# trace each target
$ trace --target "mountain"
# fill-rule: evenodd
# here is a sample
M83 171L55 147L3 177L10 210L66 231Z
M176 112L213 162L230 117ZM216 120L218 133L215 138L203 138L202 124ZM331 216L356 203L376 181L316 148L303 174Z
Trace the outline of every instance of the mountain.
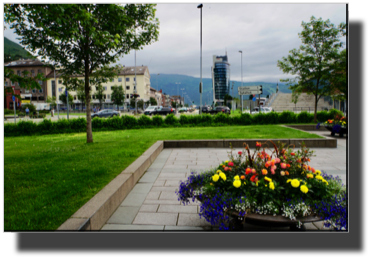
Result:
M34 59L36 57L34 57L20 45L16 43L11 41L5 37L4 38L4 62L5 62L13 60L26 59L30 58ZM11 60L9 59L10 57L11 59Z
M191 101L185 96L185 103L189 104L193 102L197 105L199 105L200 99L199 88L200 78L190 76L174 74L151 74L150 85L154 88L159 90L162 89L162 92L169 95L178 95L182 96L182 92L185 92L187 94ZM212 105L212 78L202 78L203 85L202 104ZM266 96L272 93L276 92L277 83L257 82L243 82L243 86L250 86L263 85L263 95L261 96ZM230 81L234 82L233 89L230 94L234 97L238 97L238 89L241 85L241 81ZM286 93L291 93L291 92L284 83L279 83L279 91ZM244 100L249 99L249 95L243 97ZM182 83L178 85L176 83Z

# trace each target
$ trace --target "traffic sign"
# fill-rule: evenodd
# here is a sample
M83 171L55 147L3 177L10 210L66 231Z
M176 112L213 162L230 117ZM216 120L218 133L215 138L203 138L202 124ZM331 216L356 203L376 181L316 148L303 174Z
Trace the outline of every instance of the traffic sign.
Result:
M15 96L13 94L12 99L13 103L15 100Z
M258 94L262 94L262 85L258 85L260 86L250 86L242 87L238 87L238 91L239 95L243 95Z
M256 101L256 97L254 97L253 96L252 101Z

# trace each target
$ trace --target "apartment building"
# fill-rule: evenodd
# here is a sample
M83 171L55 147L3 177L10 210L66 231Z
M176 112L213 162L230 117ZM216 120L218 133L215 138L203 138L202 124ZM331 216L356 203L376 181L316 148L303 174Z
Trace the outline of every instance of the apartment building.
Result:
M112 91L111 87L116 85L118 86L122 86L125 93L125 98L124 102L126 107L129 105L131 96L136 89L134 85L135 77L136 74L137 93L144 102L149 101L150 95L150 76L148 66L137 66L136 69L134 67L123 67L119 74L115 78L108 82L102 84L104 91L104 99L103 104L101 107L99 100L95 98L96 87L91 85L91 102L92 106L98 106L102 108L114 108L111 98ZM57 71L54 79L54 70L47 77L47 90L48 96L55 96L57 99L60 106L64 106L66 102L62 102L58 100L59 95L65 92L66 87L63 84L63 80L60 78L61 74ZM69 93L74 97L74 107L79 109L82 103L79 99L75 90L70 90ZM84 81L84 75L76 75L77 78ZM57 88L55 86L57 80Z
M46 77L52 70L48 65L42 62L37 59L20 59L22 60L13 61L5 63L4 66L10 68L16 75L23 76L24 70L29 72L28 77L36 77L38 73L42 73ZM24 88L21 88L18 83L12 83L9 79L5 79L4 83L5 87L14 86L14 90L19 92L22 100L20 105L33 103L31 104L45 103L47 96L47 81L38 81L42 89L33 89L29 90Z
M150 97L155 99L157 101L157 105L160 106L162 106L162 90L161 92L151 87L150 90Z

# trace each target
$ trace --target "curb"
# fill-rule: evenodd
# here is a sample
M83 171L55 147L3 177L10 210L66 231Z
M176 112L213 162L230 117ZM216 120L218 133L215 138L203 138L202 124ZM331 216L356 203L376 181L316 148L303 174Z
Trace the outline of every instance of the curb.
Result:
M316 129L316 125L283 125L283 126L296 129L304 131L329 131L323 126L322 126L318 129Z
M252 148L256 146L256 142L261 142L265 146L264 142L270 148L274 146L270 143L268 139L220 139L218 140L169 140L163 141L164 149L171 148L231 148L231 144L233 148L243 148L243 143L245 143ZM276 144L279 142L283 143L287 146L290 145L300 149L301 143L304 142L307 148L337 148L337 139L323 139L315 138L313 139L274 139L270 140Z
M69 230L73 231L84 230L100 230L101 228L112 215L145 172L161 152L164 147L164 141L157 141L137 159L101 190L59 227L57 230Z

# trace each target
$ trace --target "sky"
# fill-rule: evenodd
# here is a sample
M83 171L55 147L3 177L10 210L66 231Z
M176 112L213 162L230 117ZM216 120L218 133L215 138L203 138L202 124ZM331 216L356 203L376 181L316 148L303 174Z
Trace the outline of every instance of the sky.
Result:
M292 77L283 73L277 66L277 61L288 55L290 50L294 48L299 48L301 41L298 36L302 29L301 25L302 21L309 22L311 16L325 20L329 19L336 26L342 22L346 22L346 7L344 3L331 4L327 3L323 4L283 4L279 3L273 4L244 3L238 4L228 4L204 3L202 13L202 78L211 78L212 55L223 55L227 54L230 65L231 81L251 81L276 82L280 79ZM156 17L160 20L159 37L158 41L146 46L136 53L136 65L147 65L151 74L181 74L200 78L200 11L196 3L186 4L167 4L159 3L156 8ZM127 66L135 66L135 56L134 51L122 57L118 63ZM4 36L13 41L17 42L15 34L9 28L4 31ZM239 53L240 49L243 53Z

